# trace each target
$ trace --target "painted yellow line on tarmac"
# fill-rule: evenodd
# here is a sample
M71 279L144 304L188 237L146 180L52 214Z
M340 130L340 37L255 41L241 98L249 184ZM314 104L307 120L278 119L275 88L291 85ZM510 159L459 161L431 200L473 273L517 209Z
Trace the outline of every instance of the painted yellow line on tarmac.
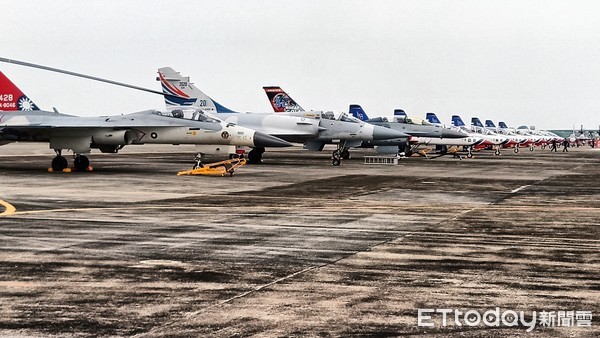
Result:
M0 205L2 205L5 209L5 211L1 213L0 212L0 216L6 216L14 214L16 212L16 208L14 206L7 202L3 200L0 200Z

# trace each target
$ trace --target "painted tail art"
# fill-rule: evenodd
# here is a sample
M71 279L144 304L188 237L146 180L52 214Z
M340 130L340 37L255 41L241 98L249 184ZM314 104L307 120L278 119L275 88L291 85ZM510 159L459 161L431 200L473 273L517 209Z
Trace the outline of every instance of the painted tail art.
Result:
M274 111L275 112L295 112L304 111L304 109L299 105L282 89L278 86L265 86L263 88Z
M1 72L0 73L0 111L29 111L40 110L34 102L30 100L28 96L23 93L12 81Z

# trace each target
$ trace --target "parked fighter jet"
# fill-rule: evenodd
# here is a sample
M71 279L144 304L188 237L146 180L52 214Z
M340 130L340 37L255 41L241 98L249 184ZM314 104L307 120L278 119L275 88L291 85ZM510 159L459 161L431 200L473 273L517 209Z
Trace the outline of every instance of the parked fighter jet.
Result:
M478 130L472 126L470 128L466 126L461 118L457 115L452 115L451 120L452 124L456 130L460 131L468 135L479 136L484 140L474 148L479 149L495 149L495 155L500 155L500 151L498 147L507 142L508 138L504 136L499 135L486 130L485 128Z
M203 144L234 145L256 147L275 146L290 146L291 144L278 138L243 127L221 121L201 111L197 111L194 120L181 119L183 113L179 111L164 113L154 110L149 110L125 115L94 117L81 117L41 110L0 71L0 145L17 141L24 142L47 142L56 153L56 157L52 161L52 171L62 171L68 167L68 161L62 155L62 150L71 150L74 154L74 167L78 170L84 171L89 169L89 159L85 155L94 147L105 153L116 153L126 145L150 143L171 144Z
M436 146L443 155L447 152L449 146L472 146L479 143L482 139L475 137L465 137L464 134L451 131L449 135L453 136L460 135L461 138L450 137L449 139L446 134L445 128L432 125L428 122L415 118L408 118L402 110L397 110L396 121L403 121L401 122L388 122L386 117L369 119L367 114L360 105L352 104L349 108L350 113L356 117L369 122L377 123L382 126L388 126L393 127L395 123L401 123L404 131L411 136L407 139L386 140L375 143L369 143L364 146L377 146L376 150L381 153L402 153L409 155L413 153L421 146ZM432 131L428 132L423 126Z
M500 128L496 127L492 120L485 120L485 128L495 133L500 134L508 138L508 141L501 146L504 148L513 148L514 152L518 154L520 146L527 146L527 138L526 138L515 133L511 132L507 129Z
M327 111L313 111L303 112L300 107L296 110L278 114L270 113L238 113L226 108L215 101L196 87L190 82L189 77L182 77L179 73L168 67L159 68L159 76L157 80L161 81L167 107L173 107L177 105L192 105L213 113L223 120L252 128L281 138L291 142L304 142L306 149L321 151L325 144L338 144L338 149L333 152L332 164L337 166L341 164L341 159L348 151L349 147L359 146L363 141L377 139L387 139L401 137L406 135L385 128L374 126L351 117L346 114ZM260 162L265 149L256 148L248 154L250 162Z

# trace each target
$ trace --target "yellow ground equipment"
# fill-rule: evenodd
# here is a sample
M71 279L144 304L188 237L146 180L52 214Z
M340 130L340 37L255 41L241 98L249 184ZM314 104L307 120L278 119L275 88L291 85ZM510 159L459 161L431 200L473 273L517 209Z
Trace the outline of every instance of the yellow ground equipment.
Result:
M242 158L236 158L228 160L206 164L201 164L196 168L190 170L182 171L177 174L178 176L187 175L194 175L217 176L227 176L225 175L233 176L234 172L241 166L246 164L246 159Z

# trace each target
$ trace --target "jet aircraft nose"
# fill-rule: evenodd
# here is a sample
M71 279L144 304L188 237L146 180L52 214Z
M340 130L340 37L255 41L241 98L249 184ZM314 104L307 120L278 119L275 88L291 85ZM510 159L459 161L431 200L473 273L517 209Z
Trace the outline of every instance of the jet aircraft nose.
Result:
M274 136L264 133L256 131L253 138L253 142L256 147L286 147L293 146L293 144Z
M441 138L464 138L465 136L465 134L459 131L443 128L441 132Z
M403 132L380 126L374 125L373 132L373 139L376 140L397 139L395 138L407 138L411 135L409 135Z

